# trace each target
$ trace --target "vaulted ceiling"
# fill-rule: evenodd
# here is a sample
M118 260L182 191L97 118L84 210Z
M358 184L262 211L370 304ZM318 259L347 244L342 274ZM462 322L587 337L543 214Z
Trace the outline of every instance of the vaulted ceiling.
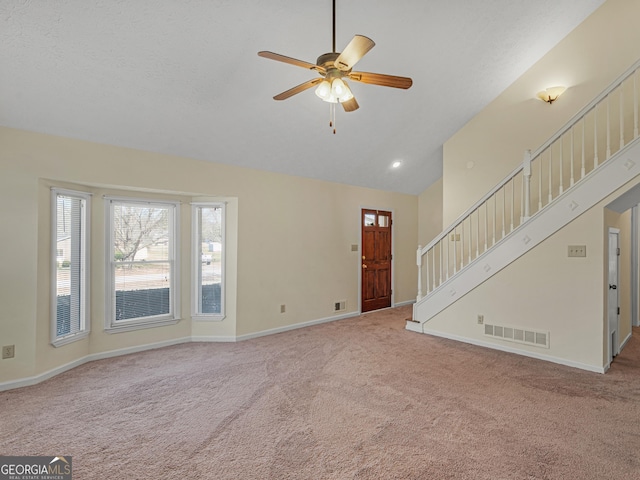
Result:
M442 176L442 144L598 7L605 0L337 0L337 51L341 50L355 34L367 35L377 44L358 64L356 70L412 77L414 83L409 91L351 82L351 87L361 108L354 112L337 111L337 134L328 127L329 106L308 90L287 100L275 102L271 97L316 76L315 72L258 57L257 51L267 50L314 63L319 55L331 51L332 2L326 0L0 0L0 125L103 143L416 195ZM390 169L394 160L403 162L398 169Z

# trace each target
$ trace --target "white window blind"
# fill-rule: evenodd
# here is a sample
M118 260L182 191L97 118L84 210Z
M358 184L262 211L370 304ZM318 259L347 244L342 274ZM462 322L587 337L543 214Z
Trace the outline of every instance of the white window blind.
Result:
M52 189L52 283L53 287L52 324L52 343L57 346L84 336L88 331L89 273L88 265L89 251L89 219L88 208L90 196L82 192Z
M193 271L195 275L193 286L193 317L220 319L224 317L224 255L225 251L224 240L224 204L212 203L192 204L193 222Z

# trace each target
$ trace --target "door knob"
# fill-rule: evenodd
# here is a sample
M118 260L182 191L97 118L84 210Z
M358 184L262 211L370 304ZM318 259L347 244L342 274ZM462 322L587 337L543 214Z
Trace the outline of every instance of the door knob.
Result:
M615 285L610 284L609 286L609 290L610 289L616 290L617 288L617 286Z
M362 266L363 269L366 269L367 267L367 265L363 263Z

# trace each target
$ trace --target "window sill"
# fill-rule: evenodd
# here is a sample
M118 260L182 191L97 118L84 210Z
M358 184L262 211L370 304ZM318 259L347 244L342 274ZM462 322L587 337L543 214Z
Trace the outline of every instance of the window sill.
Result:
M70 334L66 336L57 338L57 339L51 342L51 346L52 345L57 348L86 338L89 336L89 331L85 331L83 332L79 332L74 334Z
M192 321L199 322L218 322L223 321L226 317L227 316L223 314L220 314L216 315L193 315L192 317Z
M105 332L111 334L126 332L144 329L167 326L176 324L181 320L178 318L170 318L172 319L167 319L148 321L143 321L129 322L121 324L111 325L105 327Z

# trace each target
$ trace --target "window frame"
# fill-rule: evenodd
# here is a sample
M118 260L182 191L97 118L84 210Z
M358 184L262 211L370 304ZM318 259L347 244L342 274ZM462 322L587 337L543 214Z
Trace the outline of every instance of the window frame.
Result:
M111 196L104 196L105 210L105 332L110 333L115 333L171 325L175 324L180 321L180 229L180 201L162 200L133 197ZM169 314L150 316L121 320L115 320L115 306L116 300L115 281L114 234L114 218L113 209L114 205L140 205L167 208L170 213L169 224L169 258L168 263L170 267L169 298Z
M226 316L225 309L226 304L225 299L226 271L225 267L226 263L225 259L226 255L226 202L191 202L192 220L192 231L191 235L192 243L192 279L191 294L192 310L191 315L193 320L200 321L220 321L224 320ZM200 278L201 269L200 246L200 236L198 218L198 210L202 208L221 208L221 271L220 294L220 313L213 314L200 312L201 299Z
M51 213L50 280L51 284L50 343L56 348L88 337L90 330L90 302L91 290L90 286L91 242L91 194L87 192L51 187ZM58 251L57 245L58 239L58 211L57 204L59 196L74 198L81 201L84 209L81 215L80 226L80 244L81 248L80 271L80 288L79 331L61 335L57 335L58 327L57 309L58 295L57 287Z

